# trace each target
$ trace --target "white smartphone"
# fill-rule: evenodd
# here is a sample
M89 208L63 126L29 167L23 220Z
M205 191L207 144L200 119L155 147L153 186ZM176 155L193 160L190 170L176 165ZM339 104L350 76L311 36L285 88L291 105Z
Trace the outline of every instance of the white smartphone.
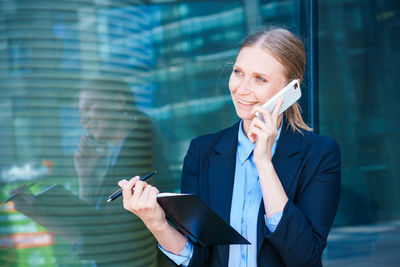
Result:
M298 100L301 96L301 91L300 87L299 80L295 79L296 80L293 80L282 89L264 104L262 107L272 112L276 105L279 99L283 98L283 103L278 113L279 116L282 113ZM258 112L256 112L256 116L262 120L264 120L262 115Z

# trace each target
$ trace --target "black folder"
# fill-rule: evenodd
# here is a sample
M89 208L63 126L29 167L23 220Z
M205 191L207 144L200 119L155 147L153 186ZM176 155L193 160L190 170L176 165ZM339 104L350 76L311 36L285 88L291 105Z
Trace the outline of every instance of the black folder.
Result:
M53 185L35 196L30 195L28 202L24 199L28 196L23 193L17 193L13 200L16 202L16 209L63 238L69 243L73 244L84 234L90 232L90 226L101 218L102 212L96 211L89 205L70 192L60 185ZM175 225L177 229L187 236L190 240L203 246L214 245L239 244L251 244L212 210L203 203L196 195L187 194L162 193L158 195L158 202L165 212L168 220ZM85 215L85 223L82 223L81 215Z
M167 194L163 193L158 195L158 203L164 210L168 219L183 233L188 236L191 240L204 246L213 245L240 244L251 244L249 242L205 204L194 194Z
M72 193L60 185L55 184L47 188L43 191L36 195L31 195L30 192L16 192L12 198L15 204L15 209L32 219L39 224L45 227L56 235L61 237L70 244L76 244L88 229L99 214L92 207ZM86 220L81 220L83 216Z

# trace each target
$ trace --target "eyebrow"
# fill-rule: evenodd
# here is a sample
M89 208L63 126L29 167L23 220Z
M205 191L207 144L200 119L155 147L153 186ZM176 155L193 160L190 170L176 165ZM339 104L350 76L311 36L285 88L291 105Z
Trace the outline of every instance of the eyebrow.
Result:
M270 79L268 75L263 73L255 72L254 74L256 75L265 77L267 80L271 80ZM235 65L234 63L233 68L237 68L242 69L241 67L236 64Z
M270 77L269 79L268 75L261 73L256 73L258 72L254 73L259 76L263 76L264 77L268 80L270 80Z

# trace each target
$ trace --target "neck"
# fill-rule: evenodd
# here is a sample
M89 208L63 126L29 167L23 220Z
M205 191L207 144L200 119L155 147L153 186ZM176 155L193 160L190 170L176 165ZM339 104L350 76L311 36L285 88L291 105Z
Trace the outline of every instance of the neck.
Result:
M126 136L130 133L131 129L129 128L124 128L120 127L122 128L117 128L119 129L115 131L113 135L113 138L108 141L115 147L118 147L119 145Z

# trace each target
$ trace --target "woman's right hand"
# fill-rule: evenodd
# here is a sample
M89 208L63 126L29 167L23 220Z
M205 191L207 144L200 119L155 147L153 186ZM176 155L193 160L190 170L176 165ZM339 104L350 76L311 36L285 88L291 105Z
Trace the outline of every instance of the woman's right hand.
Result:
M123 201L123 205L125 209L133 213L139 217L145 224L150 231L156 231L168 224L164 211L158 203L157 200L157 196L159 192L157 188L150 185L143 181L139 181L139 176L136 176L128 181L124 180L119 181L118 184L122 189ZM134 187L134 190L131 189Z
M77 149L74 154L74 166L79 178L81 179L90 178L96 177L96 170L104 164L104 157L107 151L106 148L106 143L102 143L92 140L93 138L86 135L83 135Z

